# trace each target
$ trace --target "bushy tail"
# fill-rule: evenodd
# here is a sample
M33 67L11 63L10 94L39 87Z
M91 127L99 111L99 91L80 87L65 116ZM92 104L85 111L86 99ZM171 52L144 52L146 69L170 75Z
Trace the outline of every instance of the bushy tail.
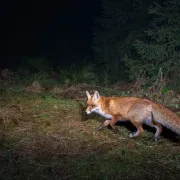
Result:
M154 121L159 123L166 127L167 128L173 131L179 135L180 135L180 116L179 116L175 113L168 109L160 105L155 105L157 104L153 105L152 116L153 114Z

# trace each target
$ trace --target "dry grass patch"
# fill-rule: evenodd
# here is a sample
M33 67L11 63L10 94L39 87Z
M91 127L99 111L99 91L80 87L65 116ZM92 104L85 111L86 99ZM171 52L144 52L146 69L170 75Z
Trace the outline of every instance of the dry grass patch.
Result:
M23 93L18 93L14 94L4 94L0 101L0 109L1 131L4 135L1 141L0 150L1 166L0 175L0 179L51 179L55 180L64 179L118 179L133 179L134 176L137 179L150 179L154 173L154 179L161 179L161 177L172 179L178 175L180 170L179 157L180 148L178 142L174 142L170 139L163 138L161 142L157 144L153 142L152 132L146 131L144 135L135 139L128 139L129 129L123 126L118 126L120 130L120 134L114 134L108 129L99 132L94 129L101 124L101 119L97 116L88 116L89 119L85 121L85 117L82 118L83 105L84 101L82 103L82 108L80 111L79 101L65 98L58 98L51 94L30 95ZM18 123L14 123L14 119L18 119Z

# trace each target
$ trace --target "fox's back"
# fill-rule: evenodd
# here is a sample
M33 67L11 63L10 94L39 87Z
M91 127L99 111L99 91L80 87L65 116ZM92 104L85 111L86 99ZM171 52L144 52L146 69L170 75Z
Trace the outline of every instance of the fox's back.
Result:
M146 110L147 108L151 108L153 102L150 101L145 99L133 97L104 97L102 95L98 102L101 107L102 111L103 111L108 114L119 115L120 115L124 118L128 118L128 113L131 112L137 113L140 109Z

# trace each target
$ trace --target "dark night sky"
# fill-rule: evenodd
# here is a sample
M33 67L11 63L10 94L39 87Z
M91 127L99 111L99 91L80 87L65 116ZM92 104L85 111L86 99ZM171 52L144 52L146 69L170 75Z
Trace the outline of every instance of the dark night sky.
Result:
M1 27L2 31L1 36L1 43L3 47L1 53L1 67L4 66L18 64L23 56L46 56L50 59L64 63L69 61L74 62L86 57L87 54L91 52L92 29L92 17L98 14L100 9L99 0L87 1L82 0L78 1L59 1L55 2L51 1L17 1L7 1L1 5Z

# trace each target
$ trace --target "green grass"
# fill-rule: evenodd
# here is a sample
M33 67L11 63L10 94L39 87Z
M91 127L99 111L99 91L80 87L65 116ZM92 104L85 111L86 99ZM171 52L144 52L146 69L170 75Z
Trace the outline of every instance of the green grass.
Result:
M167 179L165 178L172 179L179 179L179 173L176 173L179 171L179 167L175 166L180 163L178 162L179 156L175 154L173 155L160 152L155 149L148 147L149 151L147 154L147 146L146 149L140 147L136 149L116 149L101 155L91 154L79 162L78 163L77 169L76 173L77 179L98 179L96 180L122 179ZM176 164L173 163L176 162Z
M172 138L165 138L164 135L159 143L153 142L153 132L146 129L144 134L138 138L132 139L128 138L129 129L125 126L118 126L120 133L115 135L111 130L107 129L99 132L94 129L100 125L102 117L96 116L87 116L88 120L83 121L81 117L82 113L79 108L79 103L73 99L83 93L79 90L70 91L71 96L66 91L64 97L62 94L58 97L54 94L49 93L33 94L29 94L23 91L18 91L8 90L0 92L0 120L1 124L0 133L0 160L1 158L0 179L4 180L18 179L39 180L51 179L55 180L64 179L76 180L93 179L97 180L134 179L153 179L157 180L164 179L178 179L180 175L180 150L179 141L174 142ZM113 94L118 95L119 92L109 88L103 88L101 94L109 95ZM85 104L86 97L84 92L84 97L81 102Z

